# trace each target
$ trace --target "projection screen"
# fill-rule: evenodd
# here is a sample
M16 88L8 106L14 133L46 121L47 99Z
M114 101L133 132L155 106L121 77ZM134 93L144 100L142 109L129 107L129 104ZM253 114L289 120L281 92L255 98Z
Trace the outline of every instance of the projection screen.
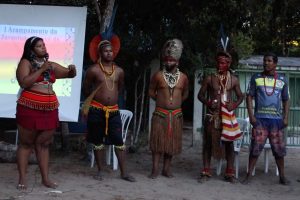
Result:
M68 121L73 122L78 121L80 98L82 69L84 45L86 19L87 7L82 7L44 6L26 5L0 4L0 106L0 117L7 118L15 118L17 95L20 89L16 78L16 69L21 57L26 39L32 36L37 36L43 38L49 55L49 61L57 62L66 68L70 64L75 64L77 69L77 76L72 79L60 79L55 82L53 86L60 102L59 113L60 121Z

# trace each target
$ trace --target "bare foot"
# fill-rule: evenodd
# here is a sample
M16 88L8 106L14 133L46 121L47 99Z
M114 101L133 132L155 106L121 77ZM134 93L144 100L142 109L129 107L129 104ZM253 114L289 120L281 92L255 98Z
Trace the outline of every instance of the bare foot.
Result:
M20 184L20 182L17 186L17 189L21 191L23 191L27 190L27 186L24 184Z
M101 172L99 170L96 175L92 177L96 180L101 181L103 180L103 176Z
M224 176L225 181L226 181L230 183L234 184L238 183L238 180L233 176Z
M246 176L244 180L241 182L243 185L247 185L250 184L251 181L250 180L249 176Z
M42 184L47 187L49 188L56 189L58 186L58 184L54 182L48 181L42 181Z
M133 176L129 175L124 175L126 176L121 176L121 179L125 180L129 182L136 182L136 180Z
M149 177L147 178L156 179L158 177L158 173L159 174L157 170L152 170L151 174L147 176Z
M17 189L21 191L25 191L27 188L26 182L23 180L25 179L19 178L19 182L17 186Z
M198 177L198 182L201 183L203 183L209 180L211 177L212 176L210 172L209 168L204 168L200 174L199 179Z
M175 176L170 172L164 171L163 170L161 174L163 174L161 175L167 177L168 178L172 178Z
M210 177L210 176L204 174L200 174L200 175L197 180L199 183L203 183L209 181Z
M156 179L158 177L158 173L150 173L152 174L148 175L148 178L152 179Z
M284 177L280 177L279 179L279 183L283 185L290 185L290 181L288 180Z

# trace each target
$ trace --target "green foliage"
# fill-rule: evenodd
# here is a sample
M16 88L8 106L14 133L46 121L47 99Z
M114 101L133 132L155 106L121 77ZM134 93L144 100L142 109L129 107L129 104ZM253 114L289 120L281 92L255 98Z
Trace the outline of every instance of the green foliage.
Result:
M209 65L213 65L216 48L219 37L218 33L221 22L227 35L232 35L231 40L240 59L250 53L253 47L255 54L260 54L266 51L275 50L280 55L290 51L299 56L299 51L294 46L290 45L292 40L297 40L300 34L300 14L299 10L300 4L300 0L226 0L222 1L216 0L203 1L187 0L153 0L149 1L133 0L116 0L115 3L119 5L114 27L114 31L120 36L122 44L122 53L136 58L134 59L128 59L132 62L137 59L145 65L153 59L158 57L161 47L166 39L174 37L181 39L184 44L183 66L187 65L189 69L193 68L197 68L199 55L201 55L201 64L205 66ZM92 0L42 0L38 1L32 0L16 0L8 1L2 0L1 3L13 3L26 4L51 5L74 6L87 6L88 10L85 47L87 50L90 39L99 32L99 24L94 6ZM86 49L85 54L85 64L91 64ZM105 4L106 0L101 0L101 5ZM129 63L124 65L132 66L133 63ZM253 43L248 39L252 37Z
M252 36L252 38L255 42L254 51L257 55L267 51L273 51L279 55L288 56L290 50L294 48L293 46L289 45L290 41L297 40L297 38L300 34L300 14L299 9L300 5L300 1L296 0L263 0L265 1L257 0L252 0L250 5L251 17L251 28L249 32ZM298 51L294 56L300 56L300 52Z
M241 32L237 32L239 33L233 35L231 38L233 47L237 53L240 60L241 59L248 57L253 53L254 49L254 43L252 39L248 36Z
M183 53L180 63L180 69L189 75L192 90L194 73L196 69L212 71L215 65L215 55L219 46L220 36L219 32L220 24L223 24L224 30L230 39L229 50L233 57L233 69L237 66L238 60L253 54L261 54L267 51L273 51L279 55L285 55L300 56L300 50L299 46L293 46L292 40L300 42L300 11L299 13L300 4L299 0L205 0L200 1L192 0L116 0L114 4L118 4L118 8L114 25L113 30L121 38L121 49L116 61L125 71L126 76L125 81L127 92L127 107L131 107L134 100L134 84L139 76L146 70L148 70L150 62L154 59L158 59L163 43L170 38L177 38L182 40L184 46ZM94 4L92 0L67 0L63 1L59 0L1 0L1 3L33 4L42 5L77 6L87 6L87 18L85 40L84 66L89 66L92 62L89 57L88 52L89 43L93 37L99 33L100 26ZM105 5L107 0L99 0L101 5Z

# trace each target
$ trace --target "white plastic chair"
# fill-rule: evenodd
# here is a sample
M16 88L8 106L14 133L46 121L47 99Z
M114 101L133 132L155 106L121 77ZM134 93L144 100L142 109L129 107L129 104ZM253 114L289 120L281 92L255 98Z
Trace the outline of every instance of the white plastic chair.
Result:
M268 137L265 145L264 148L263 152L264 150L264 173L268 173L269 165L269 157L271 149L271 146L269 142L269 141ZM277 165L276 168L276 176L279 176L279 171ZM253 177L255 175L255 171L256 167L254 167L252 174ZM247 172L249 171L248 167L249 163L249 159L247 165Z
M234 160L235 170L235 177L238 178L239 174L239 154L242 142L242 139L241 139L234 141L234 152L235 156ZM222 165L223 163L223 159L220 159L218 162L218 164L216 174L219 175L221 174Z
M269 157L271 149L271 146L269 142L269 139L267 139L267 141L264 147L264 163L265 167L264 172L267 173L268 173L269 165ZM277 165L276 168L276 176L279 176L279 171Z
M267 138L264 148L264 173L268 173L269 165L269 155L271 150L271 146L269 142L269 139ZM249 145L249 150L250 148L251 140L250 131L249 134L247 138L247 142ZM246 171L248 174L249 168L249 160L248 158ZM252 176L256 175L255 174L256 167L254 165L254 168L252 172ZM277 165L276 168L276 176L279 176L279 171ZM247 118L248 120L249 121L249 118ZM251 127L250 123L250 121L249 124ZM251 129L250 127L249 130Z
M247 122L247 119L237 118L237 121L240 127L241 132L243 133L243 137L241 139L234 141L234 152L235 156L234 160L235 170L235 177L238 178L239 176L239 155L240 149L243 144L243 139L249 132L249 119ZM222 164L223 160L221 158L218 162L218 164L216 174L219 175L221 174Z
M129 125L133 116L133 114L131 111L127 110L120 110L119 109L122 123L122 136L124 144L125 144L128 130ZM107 149L106 150L106 162L109 166L111 163L111 158L113 162L113 170L117 170L118 168L118 161L115 152L114 145L108 145ZM95 166L94 165L95 158L94 156L94 152L92 152L91 155L91 167ZM112 157L113 154L113 159Z

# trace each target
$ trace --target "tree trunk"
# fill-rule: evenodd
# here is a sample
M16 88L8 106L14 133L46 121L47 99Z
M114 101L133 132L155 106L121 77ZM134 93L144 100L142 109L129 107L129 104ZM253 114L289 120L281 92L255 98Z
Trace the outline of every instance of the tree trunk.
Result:
M135 144L138 142L140 130L141 129L142 119L144 108L145 93L146 81L146 70L144 70L143 77L143 83L142 83L143 85L141 93L141 96L140 111L138 125L137 129L135 133L134 145Z
M115 0L107 0L104 11L104 13L101 13L101 9L100 1L94 0L94 3L98 17L99 22L100 26L99 33L100 33L104 32L107 27L109 26L112 15L112 13L114 6Z
M96 12L98 16L98 20L101 27L101 20L102 22L100 7L101 7L100 2L99 2L96 0L93 1L96 11Z
M100 33L104 32L107 27L109 26L112 15L113 10L114 6L115 0L108 0L106 7L102 16L102 20L100 24Z
M287 31L286 27L287 21L287 15L288 1L283 1L282 13L281 18L281 30L282 28L281 34L282 50L283 56L286 56L287 57L289 53L289 49L287 43L287 33L286 35Z
M130 145L133 146L135 138L136 133L137 121L137 114L138 110L137 112L138 95L138 85L140 78L141 80L141 76L140 74L135 83L135 89L134 93L135 97L134 99L135 99L134 107L133 120L133 135L132 133L131 138Z

